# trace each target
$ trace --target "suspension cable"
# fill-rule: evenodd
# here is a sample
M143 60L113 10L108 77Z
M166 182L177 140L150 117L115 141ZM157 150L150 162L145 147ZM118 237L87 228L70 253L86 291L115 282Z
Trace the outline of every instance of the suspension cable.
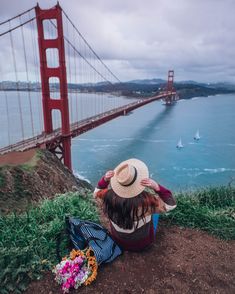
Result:
M13 59L13 63L15 72L15 76L17 89L18 103L20 115L20 120L21 130L23 139L24 141L24 130L22 114L21 99L19 89L19 84L17 70L16 64L16 60L14 46L12 35L12 33L10 30L10 40L12 53ZM10 26L11 25L9 21L9 28Z
M13 19L17 19L15 18L20 17L25 14L29 12L34 9L36 8L34 7L33 7L29 9L11 18L0 23L0 25L2 25L13 20Z
M17 29L22 26L23 26L28 23L31 22L36 19L36 14L35 16L22 23L21 24L9 29L9 30L6 31L0 34L0 37ZM26 11L25 12L18 15L12 18L13 19L14 19L21 16L22 15L26 13L31 11L37 7L34 7ZM40 13L39 16L41 16L45 14L46 12L44 11ZM11 19L10 19L6 21L5 21L2 23L1 24L9 22L10 24Z
M11 145L10 134L10 122L9 111L9 107L7 93L3 86L2 71L1 66L0 68L0 80L1 78L2 82L0 82L0 91L3 91L5 99L6 113L6 117L7 131L8 141L8 145Z
M108 83L111 85L113 85L112 82L111 82L104 77L101 73L96 70L96 68L94 68L94 66L81 54L73 45L66 37L65 39L69 44L75 51L78 55L79 53L79 56L83 58L88 65L99 75Z
M80 76L80 79L79 80L81 85L83 82L83 76L84 72L83 59L79 58L78 59L78 64ZM82 103L84 94L83 96L82 90L81 92L79 93L81 104L80 102L81 113L81 117L83 120L83 109L85 109L85 101L84 104ZM81 42L81 38L78 38L78 47L81 48L82 46ZM74 57L75 55L75 50L74 52ZM82 89L82 87L80 88ZM85 118L85 115L84 116Z
M8 33L10 33L20 27L34 20L35 18L36 20L36 16L28 20L23 23L21 23L21 24L16 26L13 28L9 29L9 30L4 32L0 34L0 37Z
M28 65L26 52L25 41L24 32L24 28L25 27L21 26L21 32L23 43L24 58L25 64L26 73L27 83L28 93L28 97L30 109L30 115L32 130L32 134L34 137L34 126L33 119L32 108L31 95L30 91L31 91L29 84L29 78L28 69ZM20 15L20 19L21 21L21 17Z
M78 113L78 101L77 88L75 91L75 98L76 108L76 112L75 117L76 117L75 121L78 121L79 116ZM75 85L77 85L77 74L76 61L76 57L74 49L73 52L73 57L75 69ZM75 45L76 47L76 41L74 31L73 29L73 42Z
M121 83L121 82L117 77L106 65L97 54L89 44L83 36L79 31L72 21L69 17L62 8L62 11L66 17L69 21L76 31L80 36L89 48L97 58L109 72L117 81Z
M70 53L70 47L67 43L68 53L68 77L69 79L68 84L70 83L71 87L72 85L71 70ZM70 117L72 124L73 122L73 102L72 93L70 93L69 103L70 107ZM69 36L69 34L68 21L66 24L67 36Z
M9 108L8 99L6 91L4 89L5 99L6 108L7 120L7 124L8 128L7 126L8 132L8 145L11 145L10 129L10 123Z
M35 31L35 23L33 22L31 22L31 36L32 44L33 50L32 48L33 53L34 71L35 78L37 85L41 85L40 84L39 72L36 70L39 68L39 64L36 52L37 52L37 49L35 40L33 35L33 31ZM39 86L39 88L36 92L37 100L38 118L38 132L36 133L40 133L43 130L42 117L40 110L42 109L40 102L41 101L39 93L41 87Z
M101 73L96 70L96 68L94 68L92 64L78 51L75 47L68 39L65 35L64 37L64 41L65 39L67 43L68 41L68 43L75 51L80 57L84 59L89 66L107 82L112 85L113 85L112 82L111 82L104 77ZM57 27L50 19L50 23L51 22L53 26L57 28Z

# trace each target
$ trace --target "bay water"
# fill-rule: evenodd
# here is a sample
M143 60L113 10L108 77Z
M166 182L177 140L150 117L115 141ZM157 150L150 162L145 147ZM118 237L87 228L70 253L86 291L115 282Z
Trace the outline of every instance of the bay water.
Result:
M154 102L135 110L128 115L119 117L73 139L72 144L72 162L74 173L88 180L95 185L106 170L113 169L122 161L131 158L137 158L142 160L148 165L151 177L160 183L174 190L181 190L195 188L203 186L216 186L229 183L235 180L235 94L226 94L207 97L200 97L184 100L180 100L172 106L164 106L161 101ZM22 138L20 122L17 92L0 92L0 122L1 128L0 147L11 144ZM107 95L82 94L79 100L80 105L75 105L76 98L74 93L70 93L70 117L76 122L76 114L81 119L94 114L100 112L132 102L134 100L121 97L114 97ZM40 134L42 130L42 116L41 93L32 92L29 97L27 92L21 92L24 133L25 137L32 136L30 117L29 98L32 99L32 113L34 120L34 134ZM59 126L59 113L55 111L53 119L55 128ZM194 135L198 129L201 139L195 142ZM180 149L175 148L180 138L184 147ZM6 114L9 107L9 115Z
M184 100L180 100L172 106L165 106L159 101L149 104L134 111L130 115L119 117L72 140L72 159L74 171L95 185L106 170L113 169L122 161L131 158L137 158L143 160L149 168L151 177L163 185L175 190L182 190L208 186L225 185L235 180L235 94L200 97ZM184 146L180 149L175 148L180 137ZM194 135L198 129L201 139L195 142Z

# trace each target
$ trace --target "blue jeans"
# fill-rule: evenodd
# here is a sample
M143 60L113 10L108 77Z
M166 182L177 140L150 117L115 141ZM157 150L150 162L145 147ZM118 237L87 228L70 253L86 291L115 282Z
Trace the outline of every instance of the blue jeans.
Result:
M159 214L156 213L152 215L152 218L154 230L154 234L156 237L156 233L159 219Z

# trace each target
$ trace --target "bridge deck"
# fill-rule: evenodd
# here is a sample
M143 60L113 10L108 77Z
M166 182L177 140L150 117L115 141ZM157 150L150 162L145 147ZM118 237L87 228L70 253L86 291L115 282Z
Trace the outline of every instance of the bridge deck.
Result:
M85 119L77 122L70 125L70 133L62 136L61 128L54 130L52 133L48 134L43 133L37 136L32 137L8 146L0 148L0 154L4 154L8 152L15 151L23 151L38 147L41 147L55 141L68 136L73 138L108 121L113 119L119 116L124 115L133 110L147 104L160 99L165 98L170 95L174 95L176 93L165 93L149 98L141 99L132 103L113 109Z

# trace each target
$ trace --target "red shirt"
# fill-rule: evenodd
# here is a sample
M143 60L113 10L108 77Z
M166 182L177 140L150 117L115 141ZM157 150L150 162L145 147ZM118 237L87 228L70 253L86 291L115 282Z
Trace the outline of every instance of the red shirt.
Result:
M112 223L110 220L111 233L112 237L117 243L119 245L125 250L134 251L139 251L145 248L149 245L154 241L154 232L152 218L151 221L144 223L141 227L137 227L133 232L126 232L121 227L120 230L116 229ZM146 216L155 213L162 213L173 209L177 206L175 200L172 195L171 191L160 185L159 184L160 191L155 191L157 195L149 194L147 201L146 206L155 206L155 211L147 214ZM94 192L94 196L98 198L103 199L108 191L109 182L105 181L103 176L98 183L97 187Z

